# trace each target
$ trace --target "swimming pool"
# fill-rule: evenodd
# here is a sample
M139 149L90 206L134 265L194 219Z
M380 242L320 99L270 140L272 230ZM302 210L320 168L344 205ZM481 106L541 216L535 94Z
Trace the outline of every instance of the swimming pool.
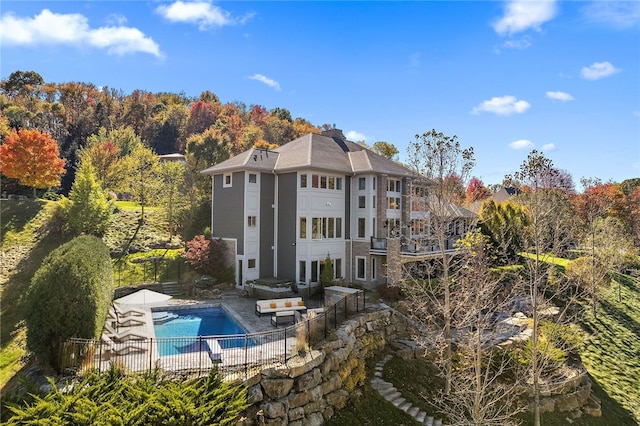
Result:
M239 336L235 339L219 339L220 347L224 348L237 347L254 344L241 335L246 335L246 331L233 320L223 308L215 306L210 307L184 308L165 308L152 311L156 338L159 339L159 356L175 355L187 352L210 351L210 346L207 342L208 339L199 339L198 336Z

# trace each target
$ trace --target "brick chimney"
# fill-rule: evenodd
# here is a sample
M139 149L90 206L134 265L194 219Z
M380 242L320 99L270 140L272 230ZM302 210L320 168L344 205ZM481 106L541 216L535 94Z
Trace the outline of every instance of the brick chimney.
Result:
M325 136L330 137L336 140L346 141L346 138L343 133L341 129L339 129L333 128L335 129L331 129L322 131L322 135Z

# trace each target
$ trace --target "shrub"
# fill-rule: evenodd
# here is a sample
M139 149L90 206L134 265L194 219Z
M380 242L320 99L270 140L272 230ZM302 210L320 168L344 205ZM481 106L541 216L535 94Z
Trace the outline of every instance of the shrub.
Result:
M229 279L234 280L233 267L227 266L226 261L228 252L228 248L226 242L220 238L212 239L208 239L201 235L197 235L191 241L186 242L186 251L181 255L185 260L193 269L202 274L209 275L215 278L220 282L228 282Z
M34 275L27 296L28 306L26 316L28 349L34 352L38 359L57 368L60 354L60 345L65 339L73 337L86 338L94 338L99 337L106 317L113 290L113 271L108 249L102 241L92 236L80 236L61 246L48 255Z
M247 407L246 393L243 387L223 382L217 374L216 369L212 369L207 377L182 381L172 380L167 376L157 372L143 376L128 375L113 366L103 374L92 372L79 383L62 393L52 381L53 390L44 396L36 396L33 403L10 407L12 415L6 424L85 424L118 425L236 425L241 412Z
M378 286L377 290L380 296L384 300L388 302L396 302L404 298L404 295L401 287L397 285L390 285L386 283Z

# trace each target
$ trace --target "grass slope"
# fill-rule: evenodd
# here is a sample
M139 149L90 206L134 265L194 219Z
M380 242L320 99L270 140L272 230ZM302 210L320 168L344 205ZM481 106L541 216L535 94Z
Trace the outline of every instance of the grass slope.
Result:
M593 316L590 309L586 309L587 313L582 325L588 337L581 353L582 359L590 374L599 387L617 404L632 413L636 423L618 423L622 424L640 424L640 280L627 275L617 275L609 288L601 291L596 317ZM608 408L604 406L607 401L603 400L603 413Z
M38 200L1 200L0 205L0 280L1 296L0 313L0 389L4 389L8 382L27 365L26 336L26 329L24 325L25 295L30 285L32 276L40 266L44 258L53 250L71 239L72 235L56 232L51 221L57 202ZM145 275L148 281L153 279L154 275L159 279L176 280L176 264L182 261L178 258L180 250L164 250L133 254L124 258L122 262L127 268L117 270L122 285L141 282ZM119 203L117 212L114 216L109 230L103 238L110 248L115 251L124 247L132 236L137 226L141 208L134 203ZM160 209L145 208L145 222L131 245L138 250L146 250L148 246L153 244L160 245L169 240L166 222ZM131 263L129 257L155 256L164 257L156 274L152 263ZM171 268L165 267L168 261Z
M24 297L29 287L32 277L44 258L54 249L70 238L50 232L50 222L56 203L45 201L19 201L1 201L0 210L0 219L2 223L0 234L2 241L0 245L0 254L2 258L2 272L0 281L2 302L0 310L0 322L2 326L0 332L0 386L2 389L10 379L25 366L27 353L25 341L26 333L23 320L25 307Z

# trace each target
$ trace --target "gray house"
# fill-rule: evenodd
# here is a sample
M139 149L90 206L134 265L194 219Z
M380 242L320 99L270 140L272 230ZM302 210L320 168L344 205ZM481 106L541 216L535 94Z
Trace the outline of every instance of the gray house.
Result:
M202 171L212 176L212 235L226 240L235 259L236 283L240 289L249 280L274 278L312 285L318 282L327 257L331 259L335 278L371 288L386 282L388 273L387 262L388 251L393 247L395 259L403 263L424 261L439 251L429 236L429 211L420 207L419 199L427 200L428 186L420 177L407 168L346 139L340 130L334 129L319 134L310 133L273 150L252 149ZM452 241L466 233L474 216L471 212L451 204L451 212L460 219L451 230Z

